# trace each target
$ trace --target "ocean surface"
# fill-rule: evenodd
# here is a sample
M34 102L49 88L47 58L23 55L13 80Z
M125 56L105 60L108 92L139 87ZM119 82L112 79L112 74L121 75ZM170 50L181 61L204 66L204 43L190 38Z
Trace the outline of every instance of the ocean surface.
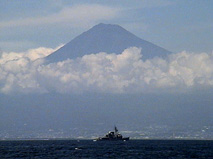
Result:
M128 158L153 159L151 158L164 159L176 159L193 158L200 159L198 158L208 159L213 158L213 141L189 140L141 140L119 141L97 141L95 142L91 140L36 140L32 141L0 141L0 159L9 158L13 159L24 158L30 158L34 159L39 158L46 159L69 158L74 159L89 158L93 159L96 158L116 158L121 159Z

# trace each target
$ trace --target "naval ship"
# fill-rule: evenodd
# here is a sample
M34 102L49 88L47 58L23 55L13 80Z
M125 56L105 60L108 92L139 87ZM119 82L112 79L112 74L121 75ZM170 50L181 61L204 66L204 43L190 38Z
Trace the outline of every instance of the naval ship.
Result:
M113 131L109 131L104 137L100 137L96 140L99 141L116 141L120 140L125 141L129 140L129 137L123 137L118 131L117 127L115 125L114 129L114 133Z

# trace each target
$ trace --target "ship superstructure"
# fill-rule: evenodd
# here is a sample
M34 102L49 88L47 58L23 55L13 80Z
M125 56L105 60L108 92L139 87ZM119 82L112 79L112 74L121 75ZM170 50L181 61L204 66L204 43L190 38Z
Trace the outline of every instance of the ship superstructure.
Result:
M114 130L115 131L109 131L104 137L100 137L96 140L100 141L111 140L113 141L116 140L123 140L124 141L129 140L129 137L123 137L118 131L117 127L115 125Z

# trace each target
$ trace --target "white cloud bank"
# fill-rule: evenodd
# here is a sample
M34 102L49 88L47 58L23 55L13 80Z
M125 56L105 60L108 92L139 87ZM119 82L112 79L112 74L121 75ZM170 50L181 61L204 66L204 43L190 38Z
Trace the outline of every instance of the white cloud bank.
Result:
M120 54L108 54L103 52L96 54L86 55L80 58L74 60L70 59L61 62L45 65L41 59L38 59L48 55L56 49L44 48L33 49L23 53L3 53L0 59L0 92L6 94L18 92L27 93L36 92L40 93L49 92L70 93L93 92L120 93L131 93L157 91L165 90L168 91L183 91L196 87L213 87L213 54L201 53L191 53L183 52L171 55L167 59L155 58L149 60L143 61L143 57L140 48L133 47L125 50Z

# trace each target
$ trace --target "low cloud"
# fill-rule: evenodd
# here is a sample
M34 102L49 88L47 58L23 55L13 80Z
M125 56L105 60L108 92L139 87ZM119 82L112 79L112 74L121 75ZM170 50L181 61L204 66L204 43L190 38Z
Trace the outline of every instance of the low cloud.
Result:
M13 52L7 53L3 53L0 59L0 92L3 93L8 94L16 92L29 93L45 93L49 92L70 93L95 92L106 93L136 93L141 92L145 93L149 92L168 91L186 91L194 88L213 87L213 54L203 53L193 53L183 52L170 55L167 59L155 58L144 61L143 58L143 50L141 54L141 48L132 47L125 50L120 54L109 54L102 52L95 54L86 55L80 58L74 60L70 59L60 62L46 65L42 59L44 57L48 55L56 49L46 48L33 49L23 53L17 53Z

